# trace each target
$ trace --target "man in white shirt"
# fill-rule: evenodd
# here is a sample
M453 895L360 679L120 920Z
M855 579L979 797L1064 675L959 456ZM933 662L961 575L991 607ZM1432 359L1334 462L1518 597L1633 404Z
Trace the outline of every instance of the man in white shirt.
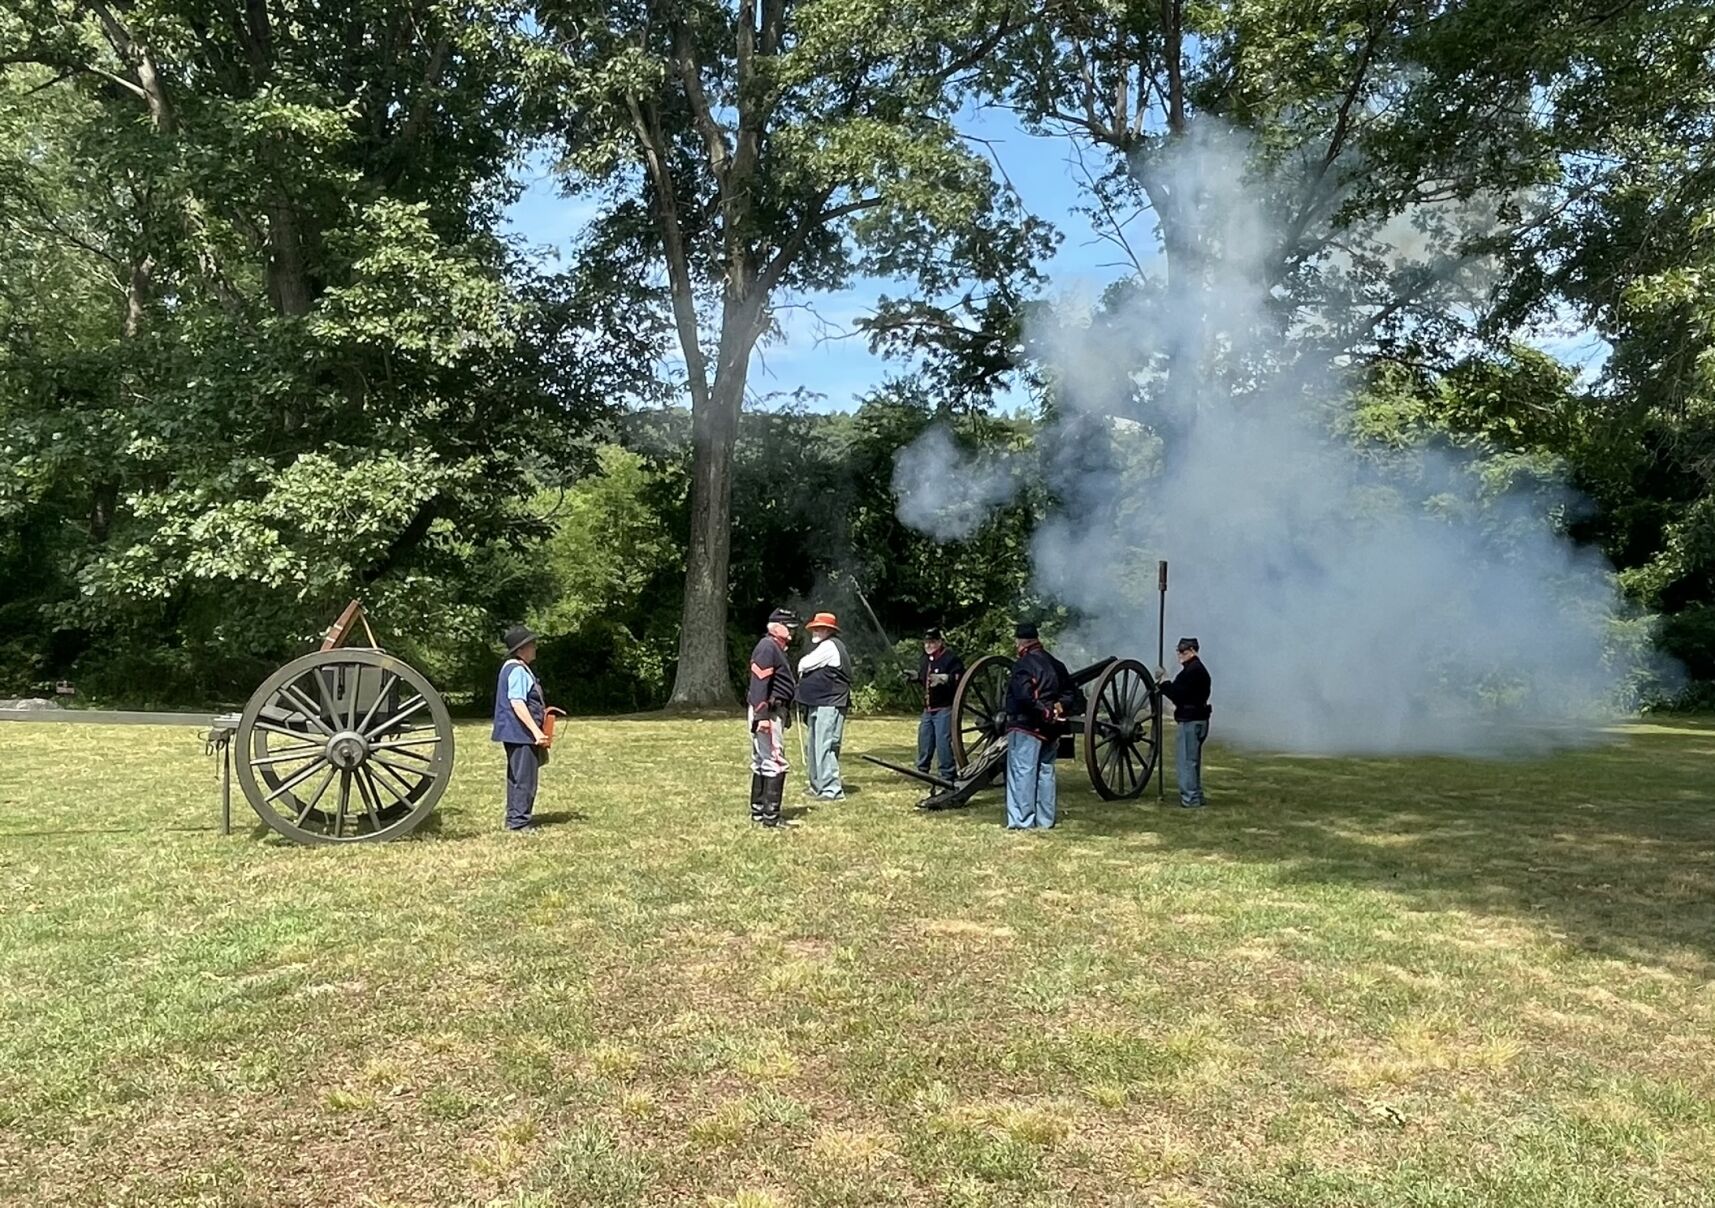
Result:
M845 720L850 704L850 657L838 634L837 618L831 613L819 612L806 625L813 647L799 662L797 700L805 715L809 788L811 795L821 800L836 801L845 799L839 764Z

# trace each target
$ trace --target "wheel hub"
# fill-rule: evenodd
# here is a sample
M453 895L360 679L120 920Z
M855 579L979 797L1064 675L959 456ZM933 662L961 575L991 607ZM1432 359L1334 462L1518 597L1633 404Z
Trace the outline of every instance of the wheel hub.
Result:
M327 741L327 758L333 766L343 771L350 771L355 769L365 761L369 753L369 744L363 735L355 731L346 730L335 734Z

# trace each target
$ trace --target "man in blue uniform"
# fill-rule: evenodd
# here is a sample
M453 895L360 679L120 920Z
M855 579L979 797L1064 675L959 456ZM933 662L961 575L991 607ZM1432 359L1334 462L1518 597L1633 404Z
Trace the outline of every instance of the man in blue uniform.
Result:
M939 774L944 779L954 779L956 772L951 739L954 695L966 669L959 655L946 646L941 629L931 628L925 632L923 647L924 653L912 681L924 687L924 706L918 732L917 769L926 773L930 770L931 760L937 756Z
M1008 829L1051 829L1057 820L1057 796L1054 764L1060 736L1066 731L1065 717L1077 711L1079 693L1066 666L1043 648L1036 624L1024 621L1015 630L1016 661L1006 689L1007 741L1006 797Z
M1175 767L1181 805L1187 808L1201 808L1205 803L1201 780L1201 752L1208 735L1212 710L1210 705L1211 677L1200 658L1200 645L1195 637L1179 639L1176 647L1180 668L1176 677L1167 680L1165 668L1158 668L1159 687L1163 695L1174 703L1174 715L1178 733Z
M851 703L850 656L839 634L836 615L820 611L804 626L812 639L812 649L799 661L796 698L806 724L807 772L810 793L820 800L839 801L845 798L839 763L846 717Z
M537 655L537 635L523 625L508 629L504 639L508 656L499 673L495 694L492 739L504 745L507 761L507 778L505 828L512 833L533 828L532 815L538 784L538 772L547 741L544 731L546 711L540 683L531 666Z
M797 619L791 611L777 608L769 617L766 633L751 653L747 691L747 711L751 737L751 822L772 828L788 825L782 817L782 802L788 766L782 734L790 722L797 687L792 664L786 653Z

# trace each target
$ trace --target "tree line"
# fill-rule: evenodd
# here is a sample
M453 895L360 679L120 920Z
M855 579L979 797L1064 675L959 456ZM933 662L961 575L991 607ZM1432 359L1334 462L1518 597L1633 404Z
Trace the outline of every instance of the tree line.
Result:
M1691 0L1216 0L951 0L637 0L633 2L20 0L0 17L0 674L21 689L67 676L111 699L231 700L361 594L398 645L452 684L479 680L500 624L526 615L560 638L566 673L590 707L707 706L733 699L735 635L780 598L841 595L885 648L936 621L983 645L1030 595L1027 540L1053 489L1042 483L963 542L938 546L898 524L889 491L893 452L937 421L972 443L1029 442L1031 417L1001 412L997 399L1056 407L1056 375L1028 340L1057 232L1022 204L967 118L994 107L1077 154L1090 219L1131 267L1090 322L1219 273L1224 255L1198 193L1162 168L1178 145L1209 123L1239 132L1275 227L1265 264L1282 346L1346 367L1357 386L1351 440L1443 443L1556 465L1587 502L1564 518L1575 539L1599 546L1694 676L1715 678L1715 61L1715 11ZM747 408L754 352L779 335L781 306L864 279L893 283L860 329L897 375L847 416ZM547 268L504 234L522 161L542 156L592 217L568 266ZM1171 396L1201 371L1193 349L1167 347L1111 367L1115 389ZM1581 373L1536 349L1556 326L1599 336L1608 355Z

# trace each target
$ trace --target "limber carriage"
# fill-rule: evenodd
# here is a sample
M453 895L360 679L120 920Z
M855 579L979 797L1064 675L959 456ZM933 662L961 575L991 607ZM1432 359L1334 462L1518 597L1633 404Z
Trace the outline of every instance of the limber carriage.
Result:
M263 822L288 839L302 843L346 843L394 839L412 832L432 813L452 774L454 749L453 725L443 698L416 669L379 648L360 603L352 601L315 651L282 666L259 686L240 715L215 720L217 735L225 728L240 789ZM368 646L350 644L360 626Z
M1136 660L1111 656L1073 672L1073 680L1085 694L1086 708L1081 716L1067 718L1068 733L1060 739L1060 758L1075 758L1081 736L1083 761L1094 790L1104 801L1138 798L1155 773L1162 735L1159 691L1149 668ZM932 789L918 804L919 809L936 810L966 806L974 795L1003 778L1006 758L1005 689L1015 661L1005 655L987 655L973 662L959 682L954 696L952 742L957 777L951 780L865 754L863 759L928 785Z

